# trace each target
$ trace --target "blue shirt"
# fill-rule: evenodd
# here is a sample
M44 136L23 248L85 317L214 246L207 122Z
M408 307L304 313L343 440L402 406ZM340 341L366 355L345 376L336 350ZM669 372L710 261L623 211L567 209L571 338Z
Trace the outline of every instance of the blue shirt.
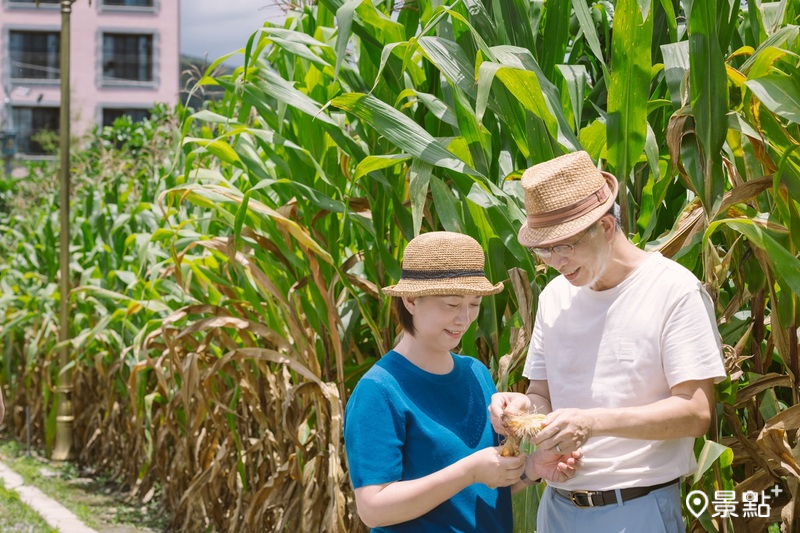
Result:
M489 421L487 408L496 389L487 368L474 358L454 355L454 369L446 375L431 374L419 368L395 351L390 351L373 366L359 381L346 407L344 437L351 478L354 488L420 478L440 470L481 449L498 445L498 438ZM373 529L372 532L512 532L510 488L491 489L482 483L474 483L419 518L396 525Z

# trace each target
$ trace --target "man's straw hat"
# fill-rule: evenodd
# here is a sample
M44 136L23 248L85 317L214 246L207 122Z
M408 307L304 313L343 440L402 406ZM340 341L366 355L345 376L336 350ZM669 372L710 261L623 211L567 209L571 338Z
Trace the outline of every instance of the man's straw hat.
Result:
M392 296L461 295L476 295L483 296L495 294L503 290L503 283L493 285L486 277L484 271L484 253L479 243L472 237L458 233L441 231L422 234L410 241L404 252L401 278L397 284L383 288L383 293Z
M526 170L522 177L527 218L518 234L518 241L525 246L542 246L551 244L576 235L602 217L616 201L618 185L616 178L610 173L598 170L587 153L579 150L533 166Z

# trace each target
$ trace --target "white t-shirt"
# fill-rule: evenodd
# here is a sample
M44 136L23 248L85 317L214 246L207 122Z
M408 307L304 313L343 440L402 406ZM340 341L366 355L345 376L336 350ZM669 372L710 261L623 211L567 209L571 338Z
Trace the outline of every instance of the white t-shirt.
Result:
M552 408L611 408L647 405L670 396L670 388L685 381L713 378L718 382L725 378L725 373L711 299L695 276L685 268L654 252L632 274L616 287L602 291L572 286L562 275L551 281L541 294L533 333L523 375L532 380L548 380ZM583 465L575 477L565 483L551 483L555 487L568 489L601 490L659 484L690 473L696 466L693 451L693 437L658 441L612 437L595 437L585 442Z

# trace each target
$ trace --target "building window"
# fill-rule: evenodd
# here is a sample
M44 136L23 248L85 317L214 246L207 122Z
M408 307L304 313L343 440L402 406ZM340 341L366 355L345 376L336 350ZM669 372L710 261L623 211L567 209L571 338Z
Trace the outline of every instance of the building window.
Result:
M100 0L95 2L98 6L99 11L119 12L122 11L141 14L148 13L155 13L158 11L159 1L155 0Z
M60 46L60 32L38 31L14 31L9 32L9 42L12 79L41 80L58 80L60 76L59 54Z
M101 3L106 6L125 7L154 7L154 0L101 0Z
M133 34L103 33L103 56L102 61L104 82L153 82L153 36L148 34Z
M150 117L151 113L149 109L135 108L104 108L102 112L102 126L112 126L116 119L123 116L128 116L131 122L140 122Z
M41 138L35 140L31 137L40 137L50 135L52 141L58 134L60 116L58 107L13 107L14 124L17 134L16 140L18 152L23 154L40 155L48 153L39 141L45 141Z

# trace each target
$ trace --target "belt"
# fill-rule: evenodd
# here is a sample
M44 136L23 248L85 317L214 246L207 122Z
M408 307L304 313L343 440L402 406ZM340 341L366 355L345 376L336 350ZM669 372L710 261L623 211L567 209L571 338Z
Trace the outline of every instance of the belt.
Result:
M577 507L582 508L586 508L602 506L618 503L616 490L597 491L577 490L572 491L556 488L552 488L559 494L567 498ZM679 482L680 478L675 479L664 483L646 487L635 487L619 489L621 501L624 502L644 496L655 490L669 486Z

